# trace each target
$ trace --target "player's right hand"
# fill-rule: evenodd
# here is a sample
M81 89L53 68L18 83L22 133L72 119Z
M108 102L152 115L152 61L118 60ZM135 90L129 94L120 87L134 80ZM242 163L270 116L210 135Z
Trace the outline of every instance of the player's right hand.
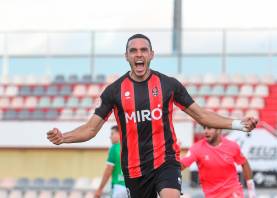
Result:
M47 132L47 139L51 142L56 145L59 145L63 143L63 135L59 129L55 128L53 128L53 129Z

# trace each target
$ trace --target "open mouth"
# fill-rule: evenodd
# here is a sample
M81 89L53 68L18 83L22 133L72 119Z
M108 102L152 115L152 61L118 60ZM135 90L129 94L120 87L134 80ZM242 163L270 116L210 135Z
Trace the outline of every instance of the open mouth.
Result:
M142 60L138 60L135 62L135 66L139 69L142 68L140 69L144 69L144 61Z
M135 67L138 72L144 71L145 67L144 62L143 60L138 60L135 62L135 66L137 67Z

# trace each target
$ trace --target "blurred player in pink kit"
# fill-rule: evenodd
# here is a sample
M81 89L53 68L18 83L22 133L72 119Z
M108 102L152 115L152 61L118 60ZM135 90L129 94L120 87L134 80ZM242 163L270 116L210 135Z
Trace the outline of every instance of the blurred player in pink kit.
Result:
M256 196L254 183L252 179L252 172L249 164L247 160L243 155L240 150L239 145L235 142L227 139L221 136L221 129L217 129L205 127L205 138L204 138L193 145L188 152L185 157L181 158L182 167L183 169L189 166L194 162L196 162L199 170L199 177L202 188L206 198L244 198L243 188L239 180L235 164L241 165L243 172L244 177L246 181L248 190L248 198L255 198Z

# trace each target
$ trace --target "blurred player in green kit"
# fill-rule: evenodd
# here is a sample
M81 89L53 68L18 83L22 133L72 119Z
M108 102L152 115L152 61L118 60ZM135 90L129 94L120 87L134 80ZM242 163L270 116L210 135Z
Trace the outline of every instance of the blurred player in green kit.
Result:
M102 194L104 188L106 184L110 177L112 177L112 193L111 197L114 198L127 198L127 191L125 186L124 177L121 169L120 154L120 135L119 131L118 126L114 126L112 127L111 128L111 137L112 145L110 149L109 148L109 153L107 161L107 163L99 188L97 189L95 193L94 198L100 198Z

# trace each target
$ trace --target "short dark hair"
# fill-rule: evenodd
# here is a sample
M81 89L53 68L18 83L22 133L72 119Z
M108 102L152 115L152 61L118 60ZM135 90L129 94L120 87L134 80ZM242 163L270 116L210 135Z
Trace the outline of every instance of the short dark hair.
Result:
M134 39L138 38L142 38L147 40L149 44L151 52L152 50L152 45L150 39L146 36L142 34L134 34L134 35L130 37L127 41L126 47L126 51L127 51L129 42Z
M115 131L119 132L119 127L116 125L115 125L111 127L111 130L115 130Z

